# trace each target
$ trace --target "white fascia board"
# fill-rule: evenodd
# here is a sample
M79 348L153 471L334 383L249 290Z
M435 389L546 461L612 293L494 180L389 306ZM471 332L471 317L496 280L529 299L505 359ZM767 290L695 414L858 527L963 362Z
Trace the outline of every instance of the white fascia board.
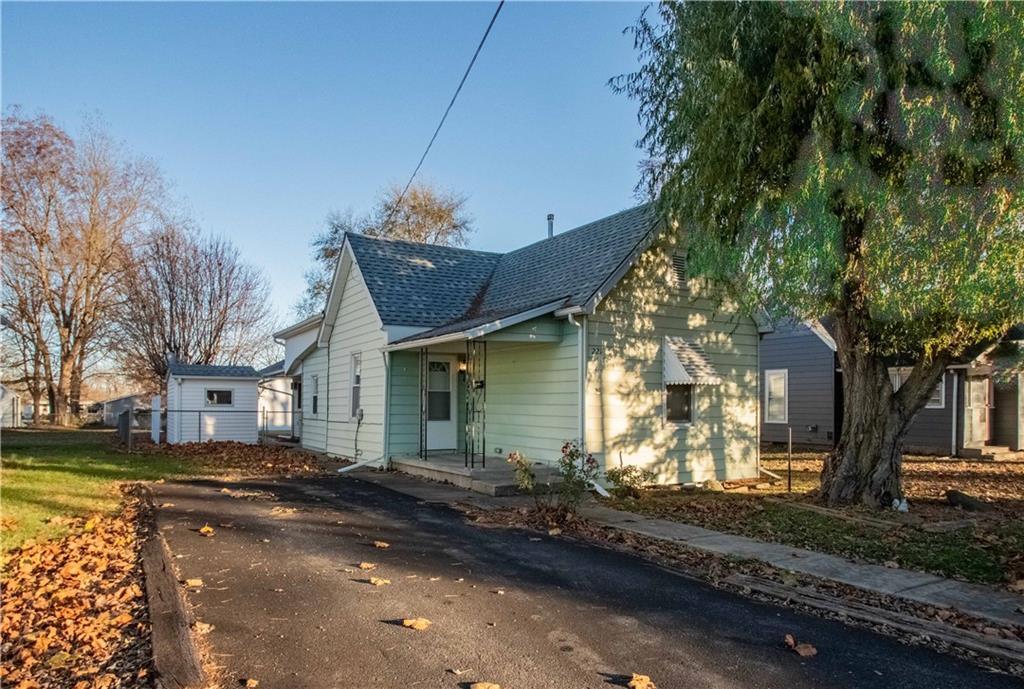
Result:
M273 333L272 336L275 340L282 339L287 339L295 336L313 328L319 325L323 318L323 313L321 312L299 322L286 327Z
M805 320L804 325L822 341L831 351L836 352L837 350L837 346L835 340L818 320Z
M350 268L355 259L348 240L347 235L341 249L330 287L324 311L324 315L319 328L317 339L317 344L324 347L329 340L341 301Z
M433 337L388 345L384 347L382 351L395 351L425 347L430 345L475 339L516 324L544 315L551 314L562 301L561 300L532 309L465 330Z

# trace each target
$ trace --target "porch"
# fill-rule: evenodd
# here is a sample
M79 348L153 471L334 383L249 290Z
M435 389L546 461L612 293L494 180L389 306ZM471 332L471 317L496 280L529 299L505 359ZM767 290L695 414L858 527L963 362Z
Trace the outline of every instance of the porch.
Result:
M481 466L478 459L477 467L466 467L464 454L432 454L426 459L415 456L391 457L391 468L401 472L439 482L446 483L487 495L501 497L518 494L512 467L501 457L486 457L486 466ZM538 485L557 485L560 481L558 472L550 465L538 463L534 467Z
M388 439L387 454L393 469L493 495L515 494L514 474L504 457L516 450L536 465L539 483L555 480L554 466L564 442L578 435L579 391L577 329L548 317L518 324L483 336L455 341L419 343L389 351Z

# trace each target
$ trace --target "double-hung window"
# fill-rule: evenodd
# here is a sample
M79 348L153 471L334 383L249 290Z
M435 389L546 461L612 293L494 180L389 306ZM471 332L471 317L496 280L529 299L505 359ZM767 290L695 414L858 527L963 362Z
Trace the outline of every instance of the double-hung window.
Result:
M765 370L765 392L764 415L765 423L778 423L783 424L788 423L788 369Z
M925 406L928 409L945 409L945 373L943 373ZM907 368L889 368L889 374L894 392L900 390L899 389L909 376L911 369Z
M316 416L318 413L318 403L319 381L319 375L312 375L311 380L311 407L312 415Z
M361 380L361 353L356 352L352 354L351 361L351 418L357 418L359 414L360 404Z

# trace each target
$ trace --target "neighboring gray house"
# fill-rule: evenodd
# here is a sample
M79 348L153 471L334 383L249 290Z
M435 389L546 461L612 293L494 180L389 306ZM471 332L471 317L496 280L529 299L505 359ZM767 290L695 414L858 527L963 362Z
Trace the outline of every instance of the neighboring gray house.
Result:
M680 230L659 224L648 206L630 209L503 254L346 234L322 319L313 318L274 334L296 357L284 364L288 376L300 369L301 442L306 448L414 471L447 464L463 472L496 462L515 449L537 463L555 464L565 441L580 439L603 468L630 464L648 468L664 483L757 477L758 325L704 281L687 279Z
M1021 364L1024 341L1024 327L1018 326L1010 331L1002 342L974 360L949 366L931 398L912 423L905 442L907 451L941 455L994 457L1008 452L1024 450L1024 369ZM761 438L765 442L785 443L791 428L794 445L827 448L833 447L841 432L842 408L842 377L829 320L784 324L762 336L760 343L760 367L762 382ZM889 373L895 386L908 374L909 368L892 367Z

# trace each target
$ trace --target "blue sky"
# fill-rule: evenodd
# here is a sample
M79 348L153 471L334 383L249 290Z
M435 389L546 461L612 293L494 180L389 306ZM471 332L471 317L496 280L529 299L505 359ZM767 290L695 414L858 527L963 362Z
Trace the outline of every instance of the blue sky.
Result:
M310 259L309 242L332 210L368 210L381 187L408 179L494 9L496 3L419 3L27 4L3 2L2 11L2 105L20 104L29 114L44 112L74 133L92 115L131 150L156 160L202 229L232 238L247 260L264 268L272 284L274 305L282 322L290 321ZM472 248L505 251L544 237L547 212L555 212L557 229L566 229L632 205L638 172L636 104L608 89L607 79L636 66L631 36L622 33L644 7L635 3L507 3L421 174L422 179L465 193L477 227Z

